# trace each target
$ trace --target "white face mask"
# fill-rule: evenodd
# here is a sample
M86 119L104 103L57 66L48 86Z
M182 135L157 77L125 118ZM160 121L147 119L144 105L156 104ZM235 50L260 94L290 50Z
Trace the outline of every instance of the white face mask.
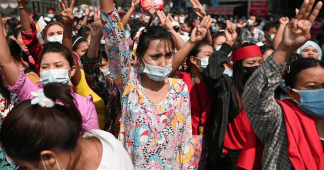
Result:
M52 37L51 37L46 40L49 42L58 42L62 44L63 36L64 35L60 35Z
M216 46L215 49L217 51L219 51L221 47L222 46Z
M107 77L108 76L109 76L110 73L109 68L107 68L100 71Z
M44 71L40 73L40 80L41 84L45 85L49 83L54 82L65 84L68 84L70 82L69 73L68 75L69 70L65 69L49 69L51 70Z
M100 44L104 45L105 44L105 40L101 40L100 43Z

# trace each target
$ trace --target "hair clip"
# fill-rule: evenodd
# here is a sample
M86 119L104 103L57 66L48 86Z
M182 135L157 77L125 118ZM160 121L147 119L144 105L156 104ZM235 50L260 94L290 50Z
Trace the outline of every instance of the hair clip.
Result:
M291 65L289 65L287 71L287 73L290 73L290 69Z
M33 105L37 104L44 108L50 108L54 107L55 103L54 101L46 97L44 93L43 89L40 89L36 92L31 92L31 93L35 98L31 100L31 104Z
M243 41L242 44L247 43L249 42L247 41Z
M147 30L146 27L145 29L144 27L143 32L145 32L146 34Z

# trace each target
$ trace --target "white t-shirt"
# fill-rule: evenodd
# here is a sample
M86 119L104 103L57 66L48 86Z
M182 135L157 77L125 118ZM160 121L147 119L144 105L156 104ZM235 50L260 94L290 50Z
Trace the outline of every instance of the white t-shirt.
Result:
M84 138L97 137L95 138L99 139L103 147L103 149L101 161L99 166L97 170L134 170L134 167L132 162L128 154L120 142L111 134L105 131L93 129L83 135Z
M189 33L185 32L183 33L185 34L182 34L178 33L179 36L183 39L185 43L190 40Z

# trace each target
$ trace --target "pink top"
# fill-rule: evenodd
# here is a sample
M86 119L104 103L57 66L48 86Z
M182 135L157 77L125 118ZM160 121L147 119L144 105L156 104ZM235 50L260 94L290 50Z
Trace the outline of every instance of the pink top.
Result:
M75 100L75 104L76 106L79 110L82 116L82 126L83 132L81 133L84 133L91 130L92 129L99 129L99 124L96 110L92 100L92 96L90 95L86 98L79 95L73 92L71 92L71 93ZM43 85L39 83L39 85L37 86L27 78L25 74L21 71L20 70L20 75L15 85L11 87L9 85L9 89L15 92L21 100L27 100L35 98L31 94L31 92L36 92L41 88L43 88Z

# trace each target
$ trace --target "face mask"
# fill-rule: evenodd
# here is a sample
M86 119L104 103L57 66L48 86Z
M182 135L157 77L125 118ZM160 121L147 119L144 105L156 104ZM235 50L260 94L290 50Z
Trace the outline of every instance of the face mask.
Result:
M213 33L217 32L217 27L213 26L215 27L212 27L212 32L215 32Z
M48 14L48 18L52 18L50 19L54 18L54 14Z
M273 42L275 35L276 34L272 34L268 33L269 37L270 35L269 40L271 42Z
M88 45L90 45L91 40L88 40Z
M145 69L144 67L143 73L147 74L147 76L151 79L155 81L162 81L164 80L168 77L172 70L172 63L166 66L167 67L162 67L158 66L150 65L144 62L144 59L143 61L145 65Z
M253 73L258 67L259 66L254 66L252 67L244 67L244 80L246 80L246 81L250 78Z
M134 67L138 72L139 74L143 73L143 67Z
M223 73L224 74L228 75L230 77L234 76L233 75L233 70L229 70L225 69Z
M52 37L51 37L46 40L49 42L58 42L62 44L63 36L64 35L60 35Z
M273 21L275 19L271 18L270 17L270 21Z
M281 88L286 92L287 92L286 85L285 86L285 81L284 80L280 80L279 87L280 85L280 89Z
M64 84L68 84L70 81L69 75L68 74L69 70L65 69L49 69L51 70L41 72L40 75L40 80L41 84L45 85L52 82L56 82Z
M217 51L219 51L221 47L222 46L216 46L215 49Z
M299 93L300 97L300 103L296 100L294 98L294 101L298 104L299 108L303 110L304 112L310 116L315 117L321 118L324 117L324 102L323 98L324 94L324 89L305 90L300 90L292 89L293 92Z
M201 66L198 66L196 65L200 72L204 72L202 71L208 66L209 58L195 58L201 61Z
M110 73L109 68L107 68L100 71L107 77L108 76L109 76Z
M248 22L248 26L250 27L254 26L254 21L253 21L249 19Z
M44 162L43 158L41 156L42 163L45 170L47 170L47 169ZM66 169L61 169L59 165L57 160L55 159L56 164L59 170L64 170Z
M103 44L105 44L105 40L101 40L100 43L101 44L105 45Z

